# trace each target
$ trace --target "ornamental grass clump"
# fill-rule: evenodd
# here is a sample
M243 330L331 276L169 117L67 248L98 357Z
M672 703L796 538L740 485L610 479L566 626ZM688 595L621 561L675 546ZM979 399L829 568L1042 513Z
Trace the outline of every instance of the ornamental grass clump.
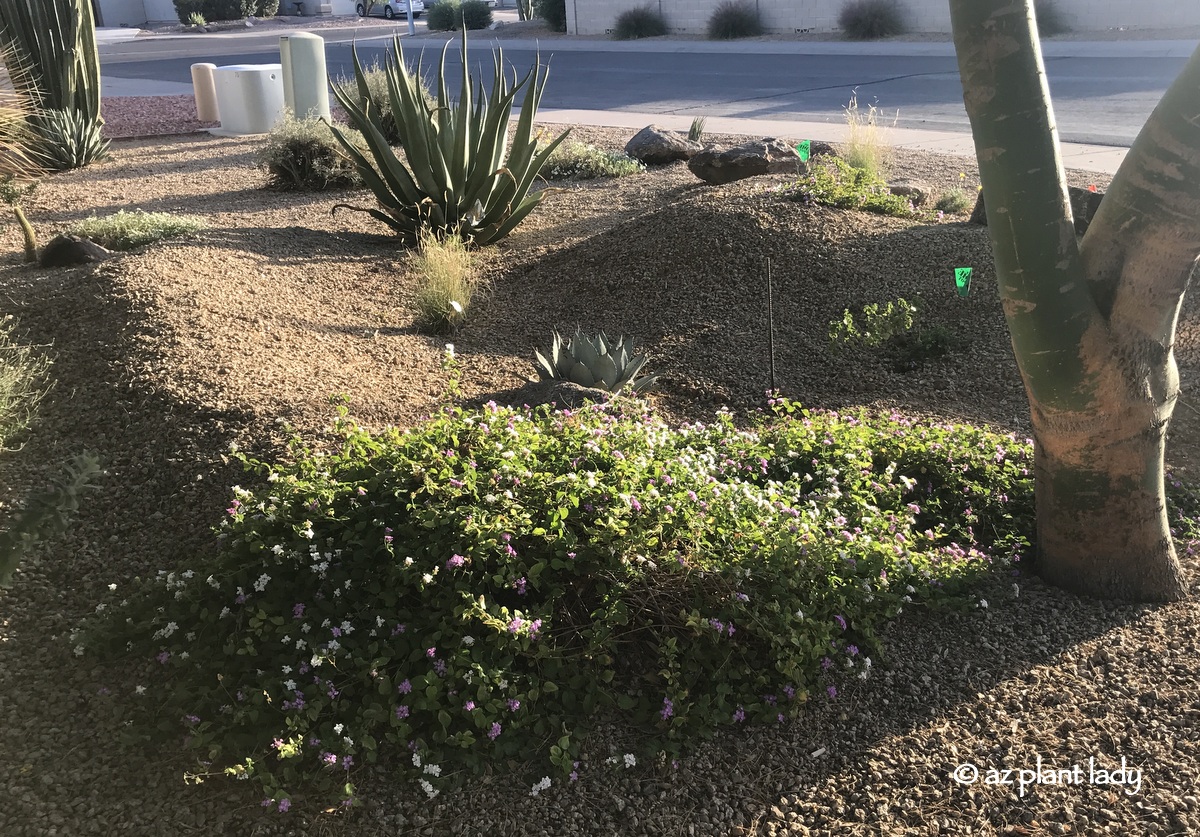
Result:
M903 12L897 0L850 0L843 7L838 17L838 22L846 38L854 40L871 40L903 34L907 31Z
M744 0L727 0L716 7L708 21L707 34L710 39L735 39L760 36L766 33L757 6Z
M398 36L385 58L389 100L404 158L397 155L380 125L380 115L356 50L353 54L356 89L349 92L335 85L332 90L353 125L363 136L367 150L359 149L351 135L336 124L331 128L377 199L378 207L367 209L341 204L336 207L365 212L390 227L411 247L424 228L439 236L456 235L473 245L492 244L510 233L539 203L544 194L531 190L541 170L567 133L543 145L535 135L533 124L549 71L537 63L520 81L510 81L504 70L502 50L493 51L494 78L487 91L470 74L465 31L461 43L462 74L458 101L451 100L446 81L447 42L439 65L436 104L430 105L423 94L421 62L410 73ZM509 119L516 95L525 88L518 121L510 128Z
M842 149L842 156L851 167L868 172L872 177L881 179L886 177L891 161L892 151L886 136L889 127L894 127L898 117L898 112L889 126L880 109L873 103L862 109L858 103L855 91L844 109L847 128L847 138Z
M121 210L114 214L106 216L94 216L76 223L68 228L68 234L79 236L112 250L128 250L169 238L193 234L205 228L206 224L202 219L192 216L136 210L132 212Z
M1030 442L973 427L916 423L897 416L811 412L783 400L747 430L723 413L710 423L671 428L633 402L571 411L448 408L414 429L370 433L342 418L340 449L319 453L295 439L283 461L271 464L242 456L248 482L234 489L219 530L220 549L160 573L137 589L121 589L75 640L78 653L106 652L142 665L128 720L152 742L176 735L196 753L198 775L226 774L259 782L269 805L318 809L332 798L354 799L357 768L383 757L430 797L468 774L525 766L542 787L565 779L597 722L625 724L642 742L632 760L679 753L720 728L786 721L813 699L828 700L847 679L870 677L883 627L903 610L933 604L971 608L977 582L1028 553L1033 516Z
M449 235L439 239L428 231L423 231L412 257L413 266L418 278L416 297L417 325L423 331L434 334L448 334L454 331L466 321L476 291L477 281L472 271L471 255L463 241L456 236Z
M663 36L667 35L667 27L666 20L659 11L649 5L627 10L617 16L612 33L613 39L624 40Z

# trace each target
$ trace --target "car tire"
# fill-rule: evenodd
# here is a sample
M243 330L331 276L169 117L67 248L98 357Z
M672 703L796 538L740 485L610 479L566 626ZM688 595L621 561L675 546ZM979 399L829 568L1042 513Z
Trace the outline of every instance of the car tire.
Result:
M384 7L384 17L389 20L394 19L395 13L390 4L386 4Z
M367 13L366 8L364 3L358 3L356 7L356 12L359 17L365 17Z

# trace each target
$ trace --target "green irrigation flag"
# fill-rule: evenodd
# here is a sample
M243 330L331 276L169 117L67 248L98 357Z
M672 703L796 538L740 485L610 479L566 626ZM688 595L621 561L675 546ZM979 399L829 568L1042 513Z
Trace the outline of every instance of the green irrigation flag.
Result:
M974 270L970 267L957 267L955 270L955 282L959 296L965 297L969 294L972 272Z

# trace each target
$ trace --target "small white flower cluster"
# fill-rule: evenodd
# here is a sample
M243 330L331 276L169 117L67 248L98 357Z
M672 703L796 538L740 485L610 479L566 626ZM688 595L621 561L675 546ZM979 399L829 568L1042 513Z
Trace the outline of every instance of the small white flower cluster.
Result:
M253 586L256 592L263 592L271 579L270 576L264 573L257 579Z
M422 778L419 782L420 786L430 800L434 799L440 792L438 789L434 788L430 782Z
M178 626L176 622L170 621L161 629L155 632L153 636L154 639L165 639L170 637L178 630Z
M540 781L533 785L531 792L531 796L538 796L541 791L549 789L551 785L551 779L548 777L543 777Z

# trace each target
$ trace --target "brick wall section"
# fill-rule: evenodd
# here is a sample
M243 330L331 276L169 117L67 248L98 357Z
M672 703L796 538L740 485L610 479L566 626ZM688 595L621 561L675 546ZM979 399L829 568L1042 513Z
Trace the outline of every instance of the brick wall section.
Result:
M1200 25L1200 1L1190 0L1055 0L1058 9L1067 26L1082 31L1124 27L1132 29L1164 28ZM662 13L671 32L704 34L709 17L722 0L572 0L566 0L569 32L581 35L604 35L613 28L616 17L625 10L648 5ZM837 19L845 0L744 0L757 6L769 32L792 34L800 30L827 32L837 31ZM947 0L899 0L911 30L921 32L949 32L950 25Z

